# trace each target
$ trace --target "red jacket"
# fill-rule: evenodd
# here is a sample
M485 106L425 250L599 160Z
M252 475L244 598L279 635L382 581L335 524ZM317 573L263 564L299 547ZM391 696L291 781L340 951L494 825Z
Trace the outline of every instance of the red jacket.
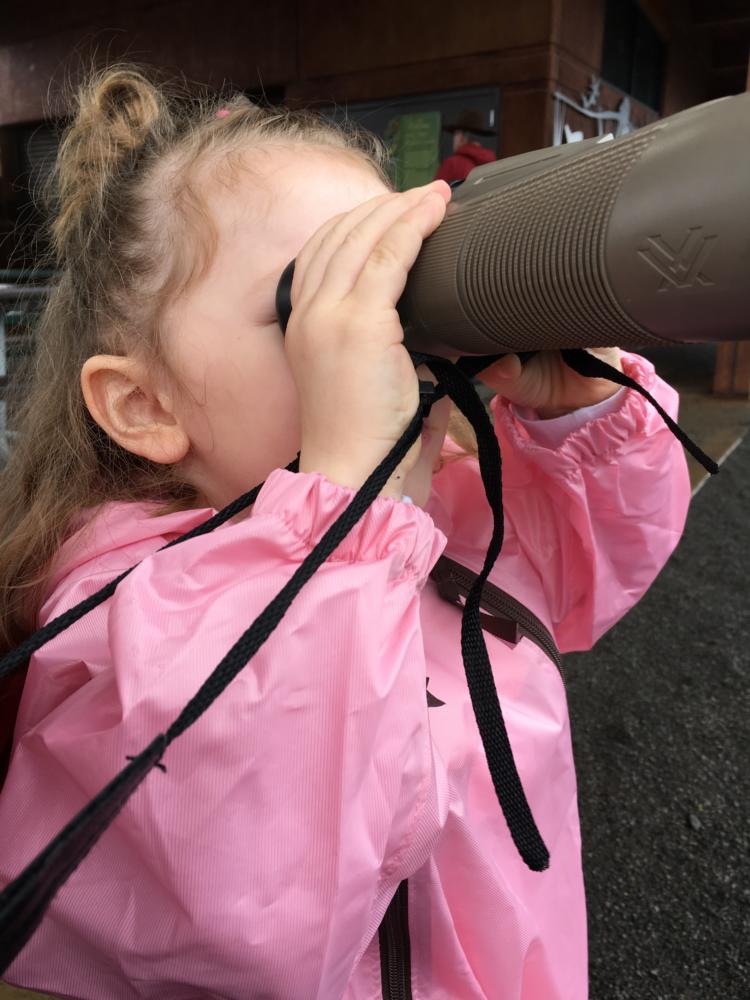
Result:
M447 182L464 180L467 176L476 166L496 160L495 154L477 143L472 142L460 146L456 152L444 160L437 171L435 179L441 179Z

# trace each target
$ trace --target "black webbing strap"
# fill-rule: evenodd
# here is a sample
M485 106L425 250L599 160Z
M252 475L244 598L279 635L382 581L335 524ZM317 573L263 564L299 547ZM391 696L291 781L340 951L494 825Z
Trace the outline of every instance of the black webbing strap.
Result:
M130 763L57 834L44 850L0 893L0 975L4 972L32 935L58 890L86 856L151 770L159 765L166 748L204 713L272 633L303 586L332 553L366 512L420 433L424 417L435 399L442 394L428 383L421 385L420 406L400 440L364 483L347 507L331 526L285 585L228 652L166 731L156 736L145 750L130 758ZM214 525L228 519L224 509L213 521ZM77 619L71 617L64 628ZM208 530L206 522L198 528Z
M629 376L611 366L598 357L582 349L563 349L560 354L567 365L579 374L589 377L607 379L637 392L652 404L674 435L691 455L711 474L718 474L719 466L696 445L646 389Z
M418 436L426 414L433 402L447 393L475 428L483 486L493 513L493 531L484 566L467 597L462 623L462 653L474 711L498 798L516 846L528 867L540 871L548 865L548 853L534 822L512 756L480 624L479 611L482 587L499 553L503 535L500 456L499 447L486 412L467 375L447 360L426 355L413 355L414 364L427 363L438 379L438 386L420 382L420 407L398 443L373 473L286 584L229 651L164 734L159 734L93 799L62 830L0 895L0 974L5 971L33 933L59 888L79 865L153 767L164 769L161 760L168 746L207 710L275 629L297 594L365 513ZM130 569L70 611L49 623L0 661L0 678L26 663L32 653L112 595ZM253 503L259 491L260 485L193 530L167 544L166 548L212 530ZM625 383L648 398L687 447L692 444L647 392L631 380ZM620 373L599 362L590 374L620 382ZM494 358L469 359L468 371L472 373L488 366Z
M688 452L712 475L719 473L718 464L704 453L662 407L652 394L631 377L610 365L597 356L581 348L577 349L562 349L560 353L564 362L573 370L583 376L594 378L602 378L636 391L652 405L660 415L670 430ZM456 363L456 367L469 377L473 377L504 355L491 355L487 356L468 356L460 358ZM538 352L519 352L519 357L524 364Z
M0 893L0 974L4 973L35 931L56 893L90 851L152 768L158 765L167 745L165 734L160 734L67 824L16 878Z
M98 591L30 635L0 660L0 680L26 664L33 653L113 595L119 583L133 571L134 566L128 569ZM212 517L162 547L166 549L211 531L239 513L255 502L263 483L233 501ZM287 471L296 472L298 465L298 456L286 467Z
M472 425L477 437L479 467L487 499L493 513L493 530L483 567L467 596L462 619L461 642L463 660L473 709L494 787L514 843L525 863L533 871L544 871L549 865L549 853L536 826L516 767L507 733L481 625L480 606L483 587L502 547L504 528L502 500L501 459L499 445L488 415L469 378L451 363L442 359L430 359L429 366L446 392Z

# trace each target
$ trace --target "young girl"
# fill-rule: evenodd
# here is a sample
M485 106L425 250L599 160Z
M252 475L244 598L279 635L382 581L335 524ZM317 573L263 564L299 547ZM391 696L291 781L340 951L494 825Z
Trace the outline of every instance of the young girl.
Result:
M37 380L2 493L2 628L7 647L137 564L109 600L40 650L29 665L0 806L0 882L8 883L57 831L178 713L230 646L280 589L400 435L418 407L417 377L404 347L395 306L423 239L440 224L451 192L441 181L400 195L389 190L375 152L312 117L259 110L241 99L182 112L134 70L105 72L85 90L58 159L59 206L52 230L62 273L43 320ZM586 927L574 772L562 679L553 661L526 636L513 643L487 631L486 640L519 774L552 861L547 872L530 872L518 855L497 802L469 699L460 652L460 609L441 599L430 574L441 553L477 573L492 529L476 461L445 440L451 404L434 405L427 428L368 512L301 592L274 633L219 699L165 755L166 774L152 773L55 899L40 927L8 971L8 981L57 995L91 1000L416 997L434 1000L586 1000ZM491 578L548 626L562 650L587 648L645 592L681 536L689 493L683 452L655 412L636 393L577 376L548 353L524 366L512 355L485 371L504 460L505 542ZM265 483L250 514L176 547L158 550L263 479ZM403 880L401 984L392 986L391 938L377 932L390 901ZM644 359L623 354L621 364L675 414L677 399ZM277 278L291 259L297 260L288 333L282 337L274 307ZM284 471L299 449L299 473Z

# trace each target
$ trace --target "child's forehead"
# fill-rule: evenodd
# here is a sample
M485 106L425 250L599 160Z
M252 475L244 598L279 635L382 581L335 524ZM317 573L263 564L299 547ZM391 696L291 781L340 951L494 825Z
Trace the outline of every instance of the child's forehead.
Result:
M234 184L222 185L214 208L221 242L247 238L251 229L257 234L261 229L266 240L275 243L302 240L301 246L330 217L350 210L365 201L385 192L387 187L368 163L345 150L299 146L269 147L250 151L235 176Z

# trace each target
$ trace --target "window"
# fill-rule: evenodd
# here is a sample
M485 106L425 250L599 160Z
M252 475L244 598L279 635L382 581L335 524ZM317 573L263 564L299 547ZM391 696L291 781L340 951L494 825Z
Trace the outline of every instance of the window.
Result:
M497 113L500 101L499 88L487 87L390 98L377 101L349 103L321 109L325 114L336 121L351 120L384 139L393 152L394 127L402 116L419 116L437 113L439 120L436 135L430 135L430 130L426 127L422 136L414 135L410 150L404 152L414 161L401 177L394 163L394 181L399 189L425 183L432 179L439 163L452 153L452 136L441 130L441 126L455 121L460 113L467 108L476 109L484 115L488 128L499 132ZM497 152L497 135L476 140L493 152ZM394 160L400 159L396 154Z
M602 77L637 100L658 111L660 107L666 51L665 44L635 0L607 0L602 63Z

